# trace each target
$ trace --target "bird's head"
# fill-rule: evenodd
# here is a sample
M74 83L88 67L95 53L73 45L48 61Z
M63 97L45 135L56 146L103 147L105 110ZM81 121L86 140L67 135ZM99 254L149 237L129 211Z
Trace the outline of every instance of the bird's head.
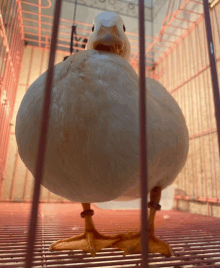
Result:
M124 58L129 62L130 54L130 44L128 39L125 33L125 26L123 21L121 17L115 13L111 12L103 12L97 16L94 20L92 29L92 33L86 45L86 49L93 49L101 51L106 51L118 54Z

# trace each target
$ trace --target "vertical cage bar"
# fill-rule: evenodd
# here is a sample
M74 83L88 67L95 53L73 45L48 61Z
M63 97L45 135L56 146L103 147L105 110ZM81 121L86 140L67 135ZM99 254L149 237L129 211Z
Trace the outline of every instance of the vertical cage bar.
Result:
M17 6L18 6L17 13L18 20L19 24L20 33L22 41L24 40L24 36L23 21L21 7L21 5L20 0L16 0Z
M41 47L41 31L42 33L41 28L41 0L38 0L38 9L39 13L38 18L38 36L39 34L38 39L38 46Z
M50 113L51 94L52 90L53 76L55 58L55 54L57 45L57 40L59 24L59 20L61 11L61 6L62 0L57 0L55 6L54 17L51 42L47 78L45 87L45 91L43 107L41 123L41 129L39 143L39 147L36 169L35 174L35 178L34 193L32 207L31 216L29 228L29 232L27 248L26 263L25 268L32 268L33 254L34 244L36 232L37 223L38 207L40 194L40 190L41 182L43 174L43 166L45 155L47 135L48 125Z
M218 133L218 138L219 152L220 154L220 109L219 90L218 80L217 69L216 64L214 47L213 40L211 23L209 9L209 5L208 0L203 0L204 11L204 15L206 28L206 33L208 46L210 65L211 76L213 92L214 97L215 111L216 121Z
M17 175L17 170L19 157L18 150L17 150L15 158L14 167L12 176L12 180L11 185L9 198L12 202L13 201L15 186L16 179Z
M23 201L25 201L27 193L27 187L29 179L29 177L30 173L28 169L26 169L25 178L24 186L23 195Z
M141 233L142 255L142 268L148 268L148 224L147 217L148 219L147 202L147 192L148 194L147 187L147 151L146 128L146 94L145 89L146 91L145 76L145 25L144 0L139 0L139 49L140 53L139 58L139 91L140 89L139 98L140 98L139 103L139 113L140 135L140 164L141 186L140 184L141 190Z

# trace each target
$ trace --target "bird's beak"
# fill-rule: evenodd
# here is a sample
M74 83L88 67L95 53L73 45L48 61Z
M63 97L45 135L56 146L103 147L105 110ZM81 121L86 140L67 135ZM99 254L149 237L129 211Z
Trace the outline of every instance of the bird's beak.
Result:
M106 51L113 52L120 55L122 53L124 46L124 44L120 39L118 35L118 31L116 26L108 27L101 26L98 33L97 39L93 44L93 49L95 49L101 51Z

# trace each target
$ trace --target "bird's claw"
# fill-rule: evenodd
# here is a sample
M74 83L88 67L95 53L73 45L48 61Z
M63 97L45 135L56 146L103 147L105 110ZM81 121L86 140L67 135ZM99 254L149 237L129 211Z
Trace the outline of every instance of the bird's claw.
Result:
M129 254L134 254L141 253L141 238L136 236L125 239L124 239L115 243L113 246L122 250L123 251L124 251L123 255L124 257ZM153 234L149 234L148 242L149 248L149 252L154 253L160 253L165 256L169 257L174 255L173 252L171 248L168 244L163 241L159 239Z
M50 251L59 250L83 250L84 252L91 253L92 257L95 257L97 252L101 251L102 248L111 247L115 242L119 240L119 238L117 237L101 235L95 230L91 230L93 231L86 231L85 234L70 238L57 241L52 244L49 249Z
M130 246L124 251L123 256L124 257L129 254L141 253L140 252L140 243L136 243L134 246Z
M96 251L94 247L93 246L90 250L91 256L94 258L96 255Z

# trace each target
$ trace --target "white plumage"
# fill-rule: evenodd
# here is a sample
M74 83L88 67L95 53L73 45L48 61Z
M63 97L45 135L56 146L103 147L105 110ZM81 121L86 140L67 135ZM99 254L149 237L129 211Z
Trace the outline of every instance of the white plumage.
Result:
M123 22L121 18L112 12L105 12L105 16L99 15L95 21L95 29L87 45L88 50L69 57L66 61L60 63L55 66L54 83L52 90L52 99L47 148L44 169L43 185L51 191L70 200L86 203L136 199L140 197L139 158L139 141L138 76L128 62L130 53L130 46L126 36L123 31ZM166 187L171 184L185 163L188 150L188 133L184 118L178 104L160 83L147 77L147 129L149 174L148 183L149 191L156 186ZM47 72L44 72L30 87L24 97L17 115L16 126L16 136L20 157L34 176L35 170L44 89ZM102 45L106 46L110 44L110 52L106 52L101 46L100 51L95 50L102 41L102 34L106 29L112 33L114 38L109 38L109 33ZM111 46L111 42L117 42L116 37L122 42L115 46Z

